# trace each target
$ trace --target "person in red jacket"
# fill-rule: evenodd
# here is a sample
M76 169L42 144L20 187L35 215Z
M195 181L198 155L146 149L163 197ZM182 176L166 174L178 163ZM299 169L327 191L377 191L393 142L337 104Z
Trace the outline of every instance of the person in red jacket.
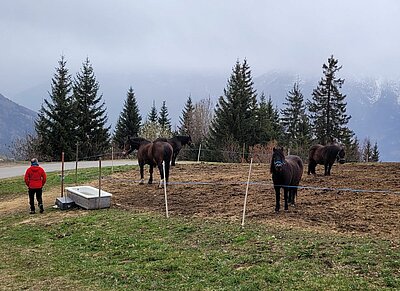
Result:
M46 173L43 168L39 166L38 161L35 157L31 161L31 166L26 170L24 178L26 184L28 188L29 199L30 209L30 214L35 214L35 208L34 199L36 193L36 197L40 211L40 214L44 212L42 196L42 189L46 182L46 177L47 179Z

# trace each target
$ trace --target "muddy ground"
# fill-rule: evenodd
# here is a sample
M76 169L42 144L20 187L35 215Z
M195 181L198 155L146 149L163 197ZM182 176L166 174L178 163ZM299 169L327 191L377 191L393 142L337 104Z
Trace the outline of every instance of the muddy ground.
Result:
M250 180L245 223L265 223L288 228L296 228L365 236L376 236L394 239L400 239L400 163L349 164L334 165L331 176L325 178L322 166L317 166L317 176L307 175L306 168L300 185L308 188L299 190L296 205L286 212L282 209L277 215L274 211L275 203L275 195L272 185L271 175L266 164L253 164ZM240 224L242 219L244 200L249 169L249 164L205 164L179 164L171 169L170 182L167 189L169 212L170 217L178 216L227 220ZM139 169L133 169L128 172L115 174L102 179L102 189L113 194L111 207L132 211L165 213L164 190L158 188L159 174L155 171L155 184L138 185ZM15 211L28 211L27 194L20 197L0 203L0 213L11 213ZM45 207L50 208L59 194L59 188L44 192ZM323 188L387 191L389 192L360 192L341 190L322 189ZM45 211L45 214L55 216L61 213ZM74 210L78 216L86 212L81 210ZM94 181L91 185L98 187L98 182ZM148 167L144 176L148 180ZM283 204L283 194L281 194L281 204ZM68 215L74 214L68 211Z
M301 185L314 188L300 189L295 207L290 206L287 212L283 211L283 193L281 197L281 211L277 215L274 210L275 196L267 164L253 164L250 180L245 223L258 222L292 227L361 235L369 235L400 238L400 163L348 164L334 166L330 177L323 176L323 166L317 166L317 176L307 175L305 168ZM171 169L170 184L167 188L169 216L199 217L208 219L217 218L241 222L249 168L249 164L179 164ZM138 185L139 170L132 171L103 178L102 183L103 189L113 194L112 207L138 211L151 211L165 213L164 190L158 188L159 174L155 170L155 184ZM320 188L367 190L384 190L389 192L359 192L343 190L329 190ZM148 179L147 167L144 178Z

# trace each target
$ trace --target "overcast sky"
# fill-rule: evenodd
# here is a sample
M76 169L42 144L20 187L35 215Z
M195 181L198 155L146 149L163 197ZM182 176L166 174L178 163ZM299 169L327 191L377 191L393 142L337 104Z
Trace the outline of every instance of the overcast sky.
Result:
M60 56L65 55L70 74L76 74L85 58L89 57L96 72L131 72L143 70L150 72L160 70L226 72L228 77L236 60L246 58L255 76L271 70L287 70L302 74L322 74L321 67L332 53L343 67L342 75L347 75L400 78L400 0L340 0L332 1L308 0L252 1L184 0L178 1L90 0L2 0L0 14L0 93L8 97L51 78Z

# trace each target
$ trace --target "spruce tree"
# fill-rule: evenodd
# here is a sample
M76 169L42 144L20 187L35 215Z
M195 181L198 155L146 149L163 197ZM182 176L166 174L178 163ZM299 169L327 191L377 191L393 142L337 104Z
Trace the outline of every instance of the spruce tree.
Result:
M169 117L168 110L166 105L166 101L163 101L163 103L160 109L159 117L158 118L158 122L162 129L162 130L171 131L171 122Z
M154 123L158 121L158 117L157 110L155 105L155 101L153 101L153 106L152 104L151 110L148 115L148 118L147 118L149 122L154 122Z
M376 141L372 149L371 160L373 162L379 162L379 158L380 154L378 149L378 145Z
M275 141L279 143L281 143L282 139L282 127L280 123L280 120L279 111L277 107L274 108L273 102L271 96L269 96L269 97L265 104L263 105L265 113L265 117L267 120L269 124L268 128L269 132L269 137L270 137L269 141ZM261 102L260 104L260 109L261 107Z
M79 146L79 158L93 159L107 151L110 145L110 126L106 127L107 119L105 103L102 100L102 95L98 95L99 85L94 74L92 65L87 57L80 71L76 76L73 86L73 91L76 107L77 122L78 126L77 131L77 135Z
M260 144L265 145L272 140L275 135L273 132L274 128L272 124L271 114L271 110L273 110L273 107L269 108L264 92L262 92L257 112L257 118L258 126L257 124L258 132L258 140Z
M248 151L248 147L258 143L257 133L257 121L256 117L257 109L257 96L256 92L253 88L253 83L250 68L245 59L241 65L238 60L233 69L226 88L224 90L224 96L220 96L215 110L215 115L211 125L208 143L209 147L215 149L224 149L224 147L235 148L242 148L244 144Z
M312 97L313 101L308 103L308 108L310 113L310 117L314 135L318 142L325 144L334 141L348 143L353 135L352 131L347 128L346 125L351 117L346 114L346 106L345 97L347 97L340 92L345 79L337 78L336 75L342 67L338 65L338 60L333 58L333 54L328 60L327 64L323 64L323 71L324 77L322 77L316 89L313 90Z
M295 82L292 89L288 93L286 97L286 102L282 103L287 107L281 111L282 116L281 119L281 123L283 127L284 131L284 142L287 147L294 150L297 154L305 152L309 146L311 137L310 134L308 119L305 112L306 108L304 102L304 98L299 87L299 83Z
M40 155L42 159L55 160L60 160L63 151L65 160L69 160L73 159L75 152L75 147L74 130L76 127L74 116L74 106L71 91L71 78L66 67L66 60L62 55L58 67L52 79L51 92L49 92L50 100L45 99L39 111L38 118L35 123L35 128L39 142L38 145Z
M194 116L194 112L195 108L192 102L191 96L189 96L187 100L184 108L182 111L182 115L180 118L179 134L184 135L192 135L193 127L194 126L193 122Z
M130 87L127 93L127 96L125 101L123 110L119 117L117 122L113 139L114 143L121 149L125 141L128 136L138 136L140 128L141 122L141 117L139 111L138 105L136 100L134 91L132 87Z

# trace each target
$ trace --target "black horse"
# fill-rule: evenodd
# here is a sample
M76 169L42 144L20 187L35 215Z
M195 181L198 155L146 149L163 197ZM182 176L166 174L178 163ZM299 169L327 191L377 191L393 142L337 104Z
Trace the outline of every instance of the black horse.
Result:
M139 137L132 138L128 137L127 141L124 146L124 150L123 154L126 155L130 153L134 150L137 150L137 155L138 161L140 168L140 175L141 177L140 184L144 184L144 165L147 164L150 166L149 173L150 173L150 177L147 184L152 184L153 180L153 167L158 166L159 171L161 180L160 181L160 187L162 186L163 178L164 180L163 162L165 163L165 178L167 183L169 179L170 162L172 158L173 150L171 145L167 142L159 141L151 142L143 138Z
M288 203L294 206L297 193L297 187L299 184L302 177L303 169L303 163L300 157L293 155L289 155L285 157L284 153L282 148L278 149L274 148L272 157L271 162L270 170L272 174L272 180L273 180L276 197L276 205L275 210L277 213L280 209L280 188L284 188L284 209L288 211Z
M332 166L336 160L341 164L345 163L345 153L344 148L336 144L331 144L325 146L318 144L311 147L309 151L308 174L316 174L315 170L317 164L324 165L325 170L324 173L325 176L330 175Z
M154 141L162 141L167 142L171 145L173 149L173 153L171 165L174 166L176 165L176 158L183 146L188 145L190 146L192 144L192 140L190 135L186 136L180 135L179 136L175 136L171 138L167 139L168 138L158 138Z

